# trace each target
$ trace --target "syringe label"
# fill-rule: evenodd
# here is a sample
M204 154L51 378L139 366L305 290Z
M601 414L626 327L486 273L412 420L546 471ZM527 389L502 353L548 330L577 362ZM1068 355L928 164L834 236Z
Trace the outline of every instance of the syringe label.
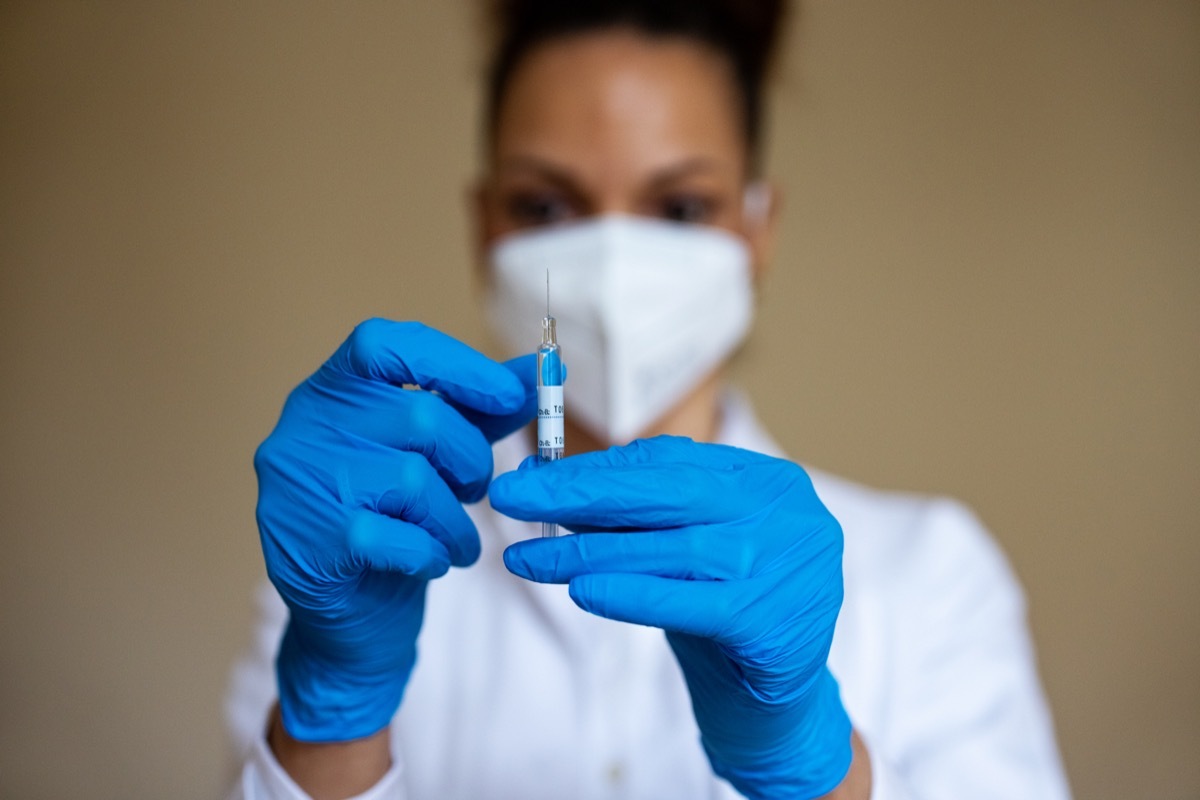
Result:
M538 410L537 436L539 448L550 447L565 447L564 425L563 386L558 386L539 386L537 390Z

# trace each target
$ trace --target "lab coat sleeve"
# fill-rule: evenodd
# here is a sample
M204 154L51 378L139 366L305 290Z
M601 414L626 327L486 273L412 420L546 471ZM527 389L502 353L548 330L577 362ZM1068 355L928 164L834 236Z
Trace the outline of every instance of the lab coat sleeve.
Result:
M263 584L257 596L258 615L254 640L248 650L235 664L225 705L225 713L236 776L227 800L310 800L309 796L287 775L266 743L265 733L269 714L276 697L274 658L287 616L286 608L270 584ZM393 765L379 783L352 800L401 800L405 796L402 784L402 771L398 760L393 752Z
M1067 800L1069 792L1056 747L1050 717L1037 674L1035 658L1027 627L1023 594L1002 553L970 512L952 501L931 501L903 552L911 554L912 562L894 561L889 594L894 597L892 626L894 662L883 725L864 739L872 758L873 800L913 800L990 799Z
M860 732L860 736L871 760L871 789L870 800L923 800L910 792L904 780L890 764L879 754L871 739Z

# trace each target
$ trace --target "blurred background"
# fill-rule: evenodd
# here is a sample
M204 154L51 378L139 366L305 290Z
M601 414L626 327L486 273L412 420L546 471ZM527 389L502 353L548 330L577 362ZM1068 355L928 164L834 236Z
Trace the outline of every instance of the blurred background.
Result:
M294 3L0 3L0 726L0 797L200 798L221 796L229 769L220 706L230 660L249 641L252 590L263 577L255 530L252 451L273 425L286 392L319 364L362 317L419 318L482 347L463 199L477 167L478 85L484 42L473 2ZM787 191L784 233L754 339L737 369L770 428L796 458L877 486L956 495L974 506L1004 547L1028 591L1034 633L1067 767L1078 798L1200 798L1200 17L1195 0L820 1L803 7L773 92L769 169Z

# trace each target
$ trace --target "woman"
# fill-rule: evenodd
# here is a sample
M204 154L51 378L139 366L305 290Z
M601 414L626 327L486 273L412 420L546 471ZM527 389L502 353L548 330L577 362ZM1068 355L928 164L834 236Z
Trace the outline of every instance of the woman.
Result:
M548 274L570 379L566 383L568 459L536 469L517 469L532 451L535 369L528 356L501 364L420 323L363 322L323 367L289 396L276 429L257 452L259 523L268 574L278 595L267 597L258 650L239 666L230 702L232 725L248 754L234 797L634 797L1057 798L1067 796L1024 625L1020 593L1002 558L970 515L952 502L886 495L800 468L782 457L741 401L722 391L724 368L746 331L773 240L778 197L758 176L763 81L783 10L781 3L524 0L498 6L499 36L488 85L487 169L474 202L489 320L515 353L534 346ZM537 521L558 522L576 535L536 539Z

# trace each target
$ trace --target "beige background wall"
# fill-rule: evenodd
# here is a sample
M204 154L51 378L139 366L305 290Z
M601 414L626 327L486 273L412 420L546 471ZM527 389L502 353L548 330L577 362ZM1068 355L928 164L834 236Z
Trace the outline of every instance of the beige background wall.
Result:
M474 169L475 81L481 57L467 3L405 0L387 3L3 3L0 22L0 797L199 798L220 795L225 763L219 703L229 661L248 635L251 590L261 574L253 517L252 450L274 421L285 392L325 357L361 317L420 318L477 343L462 198ZM953 493L971 502L996 533L1028 588L1036 637L1068 767L1079 798L1200 798L1200 312L1200 5L1194 2L824 0L809 4L777 89L770 164L789 194L785 234L755 340L739 370L772 428L797 457L877 485Z

